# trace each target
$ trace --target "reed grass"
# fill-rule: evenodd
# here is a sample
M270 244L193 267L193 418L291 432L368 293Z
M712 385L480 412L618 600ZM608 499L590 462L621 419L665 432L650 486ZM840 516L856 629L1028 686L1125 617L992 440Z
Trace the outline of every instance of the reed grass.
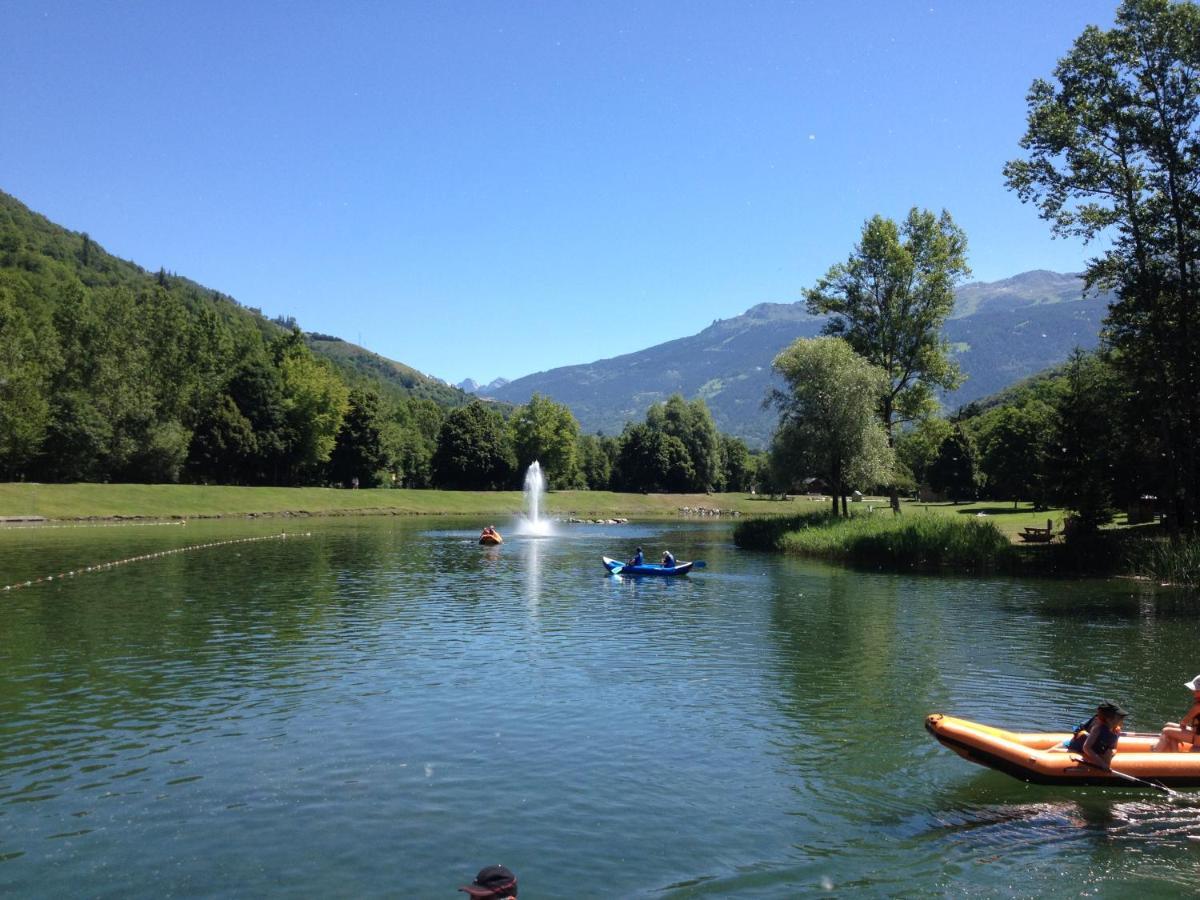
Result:
M974 518L959 519L935 514L912 514L896 517L887 514L857 515L844 519L825 514L793 517L780 520L747 520L736 526L734 539L737 546L749 549L779 550L788 553L895 570L938 571L984 571L1011 567L1015 558L1011 542L993 522Z
M1200 586L1200 537L1179 537L1175 538L1147 539L1129 543L1126 549L1126 568L1133 573L1164 583L1195 588Z

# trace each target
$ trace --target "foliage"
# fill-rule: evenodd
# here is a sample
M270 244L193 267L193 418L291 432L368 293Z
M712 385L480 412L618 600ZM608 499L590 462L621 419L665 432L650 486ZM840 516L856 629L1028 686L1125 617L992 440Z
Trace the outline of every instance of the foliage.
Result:
M466 402L461 392L339 340L305 339L286 317L274 323L224 296L164 270L152 274L106 253L89 235L67 232L0 192L0 478L37 480L172 481L180 478L239 484L318 484L333 475L326 465L339 438L342 454L359 455L359 465L380 461L379 439L387 445L388 466L407 484L428 486L432 456L445 405ZM380 395L376 424L341 431L351 386ZM358 438L368 446L351 447Z
M886 388L887 374L855 353L846 341L840 338L798 339L777 357L773 367L787 382L788 392L776 392L772 398L782 417L771 449L779 470L790 472L794 483L808 474L822 477L830 487L835 512L839 496L842 500L852 484L866 486L888 482L894 466L894 455L888 445L887 435L875 413L876 402Z
M579 461L579 426L569 408L535 393L528 403L515 409L509 423L518 467L522 472L535 461L539 461L549 486L559 488L575 487L580 482Z
M890 441L895 422L919 419L931 414L936 406L933 389L953 390L961 380L941 329L954 307L954 285L970 274L966 261L966 236L945 210L939 215L913 207L902 225L878 215L868 220L847 262L833 266L815 287L805 292L808 309L812 314L832 314L824 333L844 338L855 351L886 373L887 382L879 397L879 410Z
M683 483L683 490L702 492L723 489L720 437L706 404L701 398L688 402L679 394L674 394L664 404L652 406L647 412L646 425L652 430L677 439L684 448L691 473Z
M684 492L694 481L696 476L688 450L679 438L654 429L647 423L629 424L620 437L620 444L614 471L614 480L621 489L648 492L666 491L671 492Z
M916 485L928 482L928 470L936 458L942 444L951 434L953 427L948 421L939 417L927 417L900 432L895 437L894 443L898 465L905 469Z
M962 425L958 422L943 441L936 456L928 468L927 475L930 486L936 491L946 495L956 502L966 499L973 499L976 495L979 478L976 460L977 452L973 441Z
M450 411L441 425L436 450L432 458L433 480L438 487L458 490L494 490L510 487L514 480L517 463L506 424L499 413L489 409L477 399L464 407Z
M1053 81L1036 80L1028 93L1028 129L1021 143L1029 156L1005 165L1007 184L1026 202L1034 203L1057 234L1106 239L1109 248L1087 266L1088 285L1114 289L1118 298L1108 313L1106 341L1118 352L1114 359L1145 408L1154 408L1158 427L1141 438L1157 442L1172 510L1171 527L1194 528L1200 519L1200 362L1196 350L1200 336L1200 240L1200 40L1200 6L1169 0L1124 0L1111 30L1087 27L1055 69ZM1085 501L1098 511L1104 504Z
M581 473L587 487L592 490L607 490L610 486L614 466L618 453L618 441L614 438L598 435L581 435L579 441L579 454Z
M1115 372L1095 357L1076 354L1068 365L1064 379L1065 389L1055 412L1056 424L1055 445L1049 457L1050 498L1070 511L1072 518L1071 535L1091 533L1111 520L1116 511L1114 494L1115 444L1113 407L1119 405L1120 385Z

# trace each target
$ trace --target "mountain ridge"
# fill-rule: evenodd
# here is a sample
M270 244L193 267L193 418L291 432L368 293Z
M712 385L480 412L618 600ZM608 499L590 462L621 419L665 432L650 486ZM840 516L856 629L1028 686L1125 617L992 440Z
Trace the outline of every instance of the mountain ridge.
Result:
M541 371L514 380L493 393L496 400L524 404L536 391L570 407L586 432L619 433L626 422L642 418L649 406L678 392L688 399L705 398L720 430L741 437L753 446L764 446L775 424L775 414L761 405L775 381L769 366L775 355L797 338L818 336L827 319L809 314L803 301L791 303L762 302L731 318L717 320L698 333L614 357ZM991 394L1038 371L1062 362L1076 346L1089 350L1097 346L1106 303L1085 298L1080 275L1031 270L994 282L973 282L957 288L955 308L943 331L954 357L968 377L961 388L942 397L943 405L950 410Z

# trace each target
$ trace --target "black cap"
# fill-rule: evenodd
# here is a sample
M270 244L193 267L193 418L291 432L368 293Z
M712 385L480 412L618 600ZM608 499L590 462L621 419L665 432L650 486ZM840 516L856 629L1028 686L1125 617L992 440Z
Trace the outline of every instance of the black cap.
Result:
M1106 715L1120 717L1124 717L1128 715L1127 711L1121 707L1118 703L1110 700L1103 700L1097 707L1098 711Z
M492 865L481 869L471 885L460 887L459 891L468 893L471 897L482 898L517 896L517 883L515 875L503 865Z

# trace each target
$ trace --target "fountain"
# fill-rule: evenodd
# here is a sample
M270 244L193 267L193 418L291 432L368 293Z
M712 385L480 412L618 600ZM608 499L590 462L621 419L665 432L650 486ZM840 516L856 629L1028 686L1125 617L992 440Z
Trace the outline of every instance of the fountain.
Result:
M549 536L552 532L552 524L550 520L541 518L540 509L542 498L545 492L545 482L539 462L535 460L528 468L524 482L525 515L518 528L518 533L535 536Z

